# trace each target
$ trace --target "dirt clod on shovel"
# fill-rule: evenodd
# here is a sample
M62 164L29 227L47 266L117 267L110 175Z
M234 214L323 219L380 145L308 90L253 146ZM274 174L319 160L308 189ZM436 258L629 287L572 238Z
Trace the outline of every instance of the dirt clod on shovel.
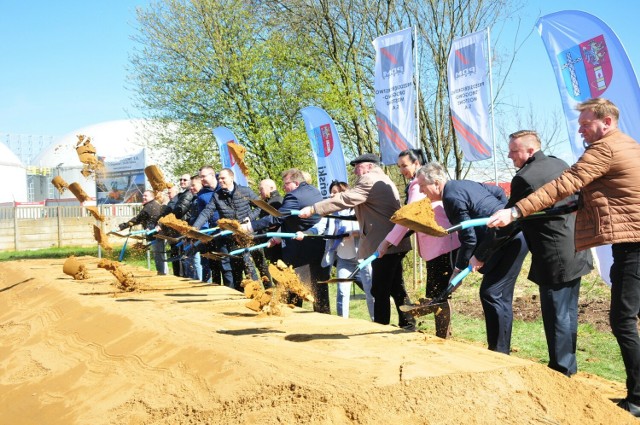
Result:
M218 226L223 230L229 230L233 232L232 236L235 241L239 247L247 247L253 245L253 237L251 234L247 233L241 229L241 225L237 220L220 218L218 221Z
M429 197L422 200L408 204L402 207L393 214L390 220L394 223L399 224L417 232L424 233L433 236L440 237L448 235L446 230L436 222L434 212Z
M160 218L159 223L176 231L181 234L185 234L192 230L196 230L195 228L189 225L186 221L179 219L172 213Z
M63 272L68 275L73 277L75 281L76 280L85 280L90 278L90 276L85 265L80 262L76 257L72 256L66 259L63 265Z

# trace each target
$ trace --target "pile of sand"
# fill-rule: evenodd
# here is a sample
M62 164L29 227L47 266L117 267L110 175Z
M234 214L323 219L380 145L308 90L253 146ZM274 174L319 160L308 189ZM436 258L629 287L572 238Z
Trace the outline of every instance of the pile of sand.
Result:
M484 348L360 320L346 319L296 308L284 317L250 312L244 294L223 286L194 284L172 276L152 276L148 270L134 269L148 287L156 290L113 293L110 273L98 268L91 279L79 281L62 273L63 260L40 260L0 262L0 423L117 425L122 424L365 424L508 424L634 424L638 421L605 397L624 397L624 387L604 385L601 380L567 378L540 364L488 351ZM98 259L86 257L79 260L94 265Z

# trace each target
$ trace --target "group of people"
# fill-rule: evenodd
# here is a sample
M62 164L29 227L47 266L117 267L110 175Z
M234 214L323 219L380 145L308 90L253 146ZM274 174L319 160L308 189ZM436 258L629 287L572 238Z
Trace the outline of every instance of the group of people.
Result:
M416 248L427 264L426 299L446 296L434 309L437 335L446 339L450 334L451 305L448 299L451 280L466 267L483 274L479 297L484 311L488 349L509 355L513 320L512 303L515 284L527 252L532 253L528 278L539 286L542 320L548 348L549 367L569 377L577 372L576 356L580 279L594 268L589 248L610 243L613 254L610 323L621 350L627 376L627 396L618 406L640 417L640 341L636 324L640 310L640 156L640 145L618 129L619 109L610 101L599 97L579 104L579 129L586 151L573 166L541 152L541 141L536 131L522 130L509 135L509 157L518 171L512 180L510 198L499 186L466 180L450 180L443 164L425 163L418 150L406 150L398 156L398 167L408 182L404 202L411 203L429 197L438 225L447 228L473 218L490 217L488 226L471 227L441 238L417 233ZM329 313L329 294L326 282L334 265L338 278L350 276L359 269L358 260L375 258L368 267L362 267L356 279L365 291L372 321L389 325L393 297L401 329L415 330L416 319L399 307L411 303L403 279L402 260L411 247L408 228L392 223L390 218L401 206L401 197L394 183L380 166L379 157L368 152L350 161L356 180L351 188L346 182L333 182L326 200L298 168L281 173L285 195L281 198L274 181L267 179L260 182L260 196L280 212L277 216L267 214L249 202L259 197L249 188L234 184L232 170L222 169L216 178L212 167L203 167L187 189L181 177L181 191L170 201L172 211L184 211L183 215L195 228L215 227L218 218L231 218L241 222L243 231L257 234L274 229L298 234L295 239L271 240L267 253L270 262L280 258L308 281L315 296L314 311ZM262 250L251 259L217 262L224 283L237 289L243 273L257 278L253 263L265 282L270 282ZM348 318L350 283L338 284L337 313ZM210 249L229 253L234 247L231 237L220 237ZM126 225L144 223L159 210L146 204L142 213ZM341 239L321 239L311 235L349 235ZM292 296L290 302L301 306L302 300ZM531 215L550 207L550 211ZM357 221L348 220L354 213Z

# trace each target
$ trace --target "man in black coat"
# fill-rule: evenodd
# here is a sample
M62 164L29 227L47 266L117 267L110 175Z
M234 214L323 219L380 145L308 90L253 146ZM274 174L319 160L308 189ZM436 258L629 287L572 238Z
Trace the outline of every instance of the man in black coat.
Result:
M234 172L228 168L223 168L218 175L218 188L205 208L199 215L193 225L197 229L204 225L217 212L220 218L236 220L241 223L250 220L257 219L260 211L249 201L259 198L250 188L236 184L234 180ZM223 283L227 286L233 287L237 290L242 291L242 285L243 271L254 280L259 280L249 257L244 260L233 259L229 262L222 262ZM226 253L239 248L232 236L223 236L218 239L220 251ZM251 251L251 256L264 256L262 250ZM270 281L270 276L267 269L265 277Z
M316 282L326 280L330 277L330 268L321 266L322 258L324 254L325 240L318 238L305 238L301 240L289 239L283 241L282 255L284 263L295 268L309 265L311 286L315 300L313 307L315 312L330 313L328 286ZM322 195L317 188L306 183L304 176L299 169L290 169L281 173L286 193L279 211L284 214L288 214L293 210L298 210L323 200ZM283 217L266 216L258 220L253 220L245 226L245 230L258 232L266 229L280 226L282 232L291 233L308 230L318 224L322 218L318 216L303 218L293 215ZM298 298L289 300L298 306L302 306L302 300Z
M190 192L191 176L188 174L183 174L179 180L179 191L175 196L171 198L167 206L177 219L184 220L188 214L194 195ZM181 269L181 261L178 259L172 262L173 270L174 275L186 277L186 271ZM170 254L172 258L176 258L181 255L181 251L177 244L178 243L169 243L170 247ZM175 231L171 231L171 229L166 228L162 230L170 236L177 237L180 235Z
M592 258L589 250L576 252L574 240L575 214L567 214L545 218L540 218L521 221L520 224L532 256L528 279L539 285L541 309L549 356L549 367L570 377L577 372L576 354L578 302L581 280L581 276L588 274L593 268ZM543 185L559 176L568 166L565 162L557 158L545 155L541 150L541 143L538 135L535 131L523 130L510 135L509 150L509 157L519 170L511 181L511 196L506 206L508 209ZM575 195L557 203L552 207L561 207L577 200Z

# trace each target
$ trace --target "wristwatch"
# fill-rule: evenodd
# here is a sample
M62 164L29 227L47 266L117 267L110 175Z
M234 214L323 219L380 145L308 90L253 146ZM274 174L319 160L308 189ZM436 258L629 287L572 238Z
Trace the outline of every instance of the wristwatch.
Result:
M520 212L517 207L516 208L515 206L510 209L511 213L511 216L514 220L519 218L520 216Z

